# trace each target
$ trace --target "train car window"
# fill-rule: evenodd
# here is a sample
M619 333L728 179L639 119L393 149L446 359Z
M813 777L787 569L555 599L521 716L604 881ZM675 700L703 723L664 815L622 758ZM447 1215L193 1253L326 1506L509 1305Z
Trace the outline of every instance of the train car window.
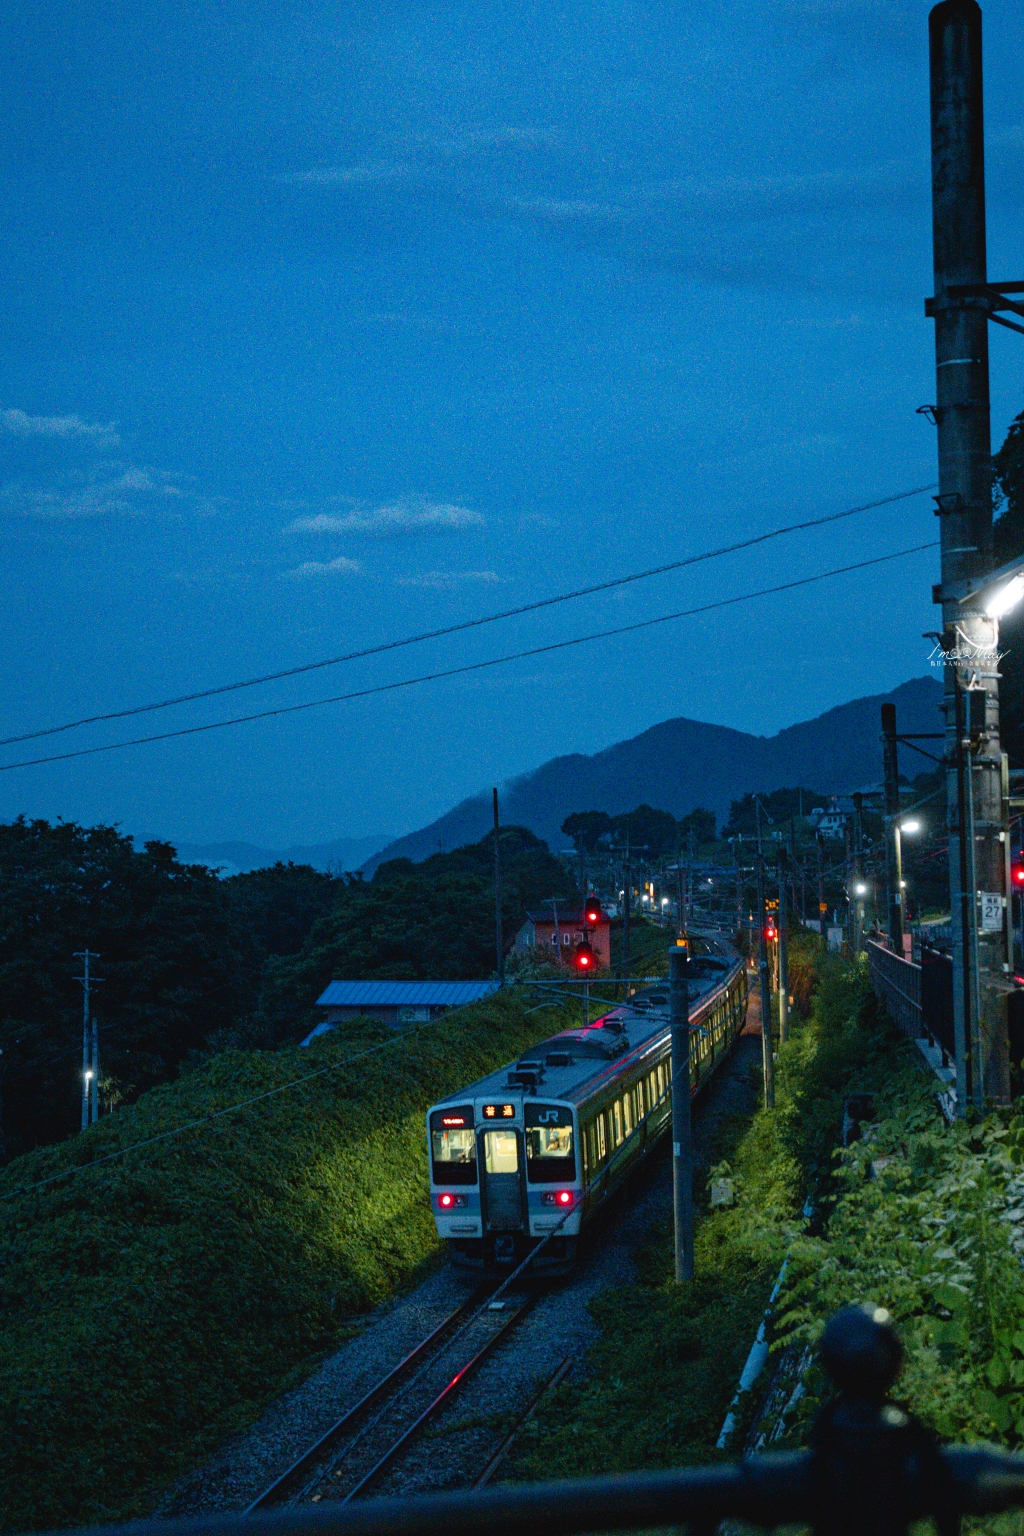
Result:
M600 1161L604 1160L607 1154L607 1146L605 1118L603 1112L596 1117L595 1124L595 1128L598 1146L598 1157Z
M612 1126L612 1140L615 1147L620 1146L623 1140L621 1101L616 1100L611 1108Z
M515 1131L503 1130L489 1130L484 1134L485 1152L485 1169L488 1174L516 1173L519 1167L517 1138Z
M634 1122L632 1093L627 1090L622 1099L622 1107L624 1132L627 1136L632 1133Z
M473 1128L473 1112L455 1114L445 1111L436 1111L430 1118L430 1152L434 1184L477 1184L476 1157L476 1132ZM469 1124L444 1124L455 1120L469 1120Z

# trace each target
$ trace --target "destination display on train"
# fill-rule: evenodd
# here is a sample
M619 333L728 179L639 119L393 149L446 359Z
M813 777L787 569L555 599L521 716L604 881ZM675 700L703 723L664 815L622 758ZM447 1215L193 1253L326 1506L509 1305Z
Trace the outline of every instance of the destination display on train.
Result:
M511 1103L503 1103L501 1104L487 1104L483 1106L482 1112L484 1119L510 1119L515 1118L515 1105Z
M432 1112L431 1117L431 1129L435 1131L450 1130L474 1127L474 1112L472 1106L459 1106Z

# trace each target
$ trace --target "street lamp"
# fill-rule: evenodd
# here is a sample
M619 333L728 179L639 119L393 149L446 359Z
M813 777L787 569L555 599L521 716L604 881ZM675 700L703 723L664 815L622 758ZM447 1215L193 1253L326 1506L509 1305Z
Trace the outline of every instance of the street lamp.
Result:
M895 902L899 909L900 921L900 934L905 950L906 945L905 922L905 903L904 894L906 883L902 876L902 834L914 835L921 830L921 824L918 820L910 818L901 822L897 820L894 825L895 875L896 888Z

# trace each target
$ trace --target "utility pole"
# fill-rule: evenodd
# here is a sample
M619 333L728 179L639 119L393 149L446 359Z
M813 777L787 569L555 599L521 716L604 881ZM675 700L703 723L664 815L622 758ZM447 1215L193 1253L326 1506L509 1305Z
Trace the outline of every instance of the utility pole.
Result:
M688 980L688 946L685 938L669 951L670 977L669 1002L671 1036L674 1240L676 1283L692 1279L694 1272L690 1071L690 1042Z
M864 903L860 887L863 883L863 796L860 791L853 794L854 812L853 861L854 929L854 954L860 953L863 945Z
M500 852L499 837L499 813L498 790L495 786L492 791L493 799L495 915L496 968L499 988L504 986L504 951Z
M824 896L823 835L819 828L815 835L817 864L817 886L819 931L824 937L827 924L826 914L827 908Z
M738 946L742 944L743 902L744 891L741 875L740 855L742 840L742 834L737 834L733 844L735 864L736 894L736 929Z
M789 1039L788 961L787 896L786 886L787 860L784 845L780 844L778 851L778 922L779 1018L779 1031L780 1045Z
M83 1039L81 1127L83 1131L98 1118L98 1030L96 1022L91 1016L91 987L101 983L102 979L91 975L89 961L101 958L96 952L91 952L88 948L82 952L75 952L75 957L83 960L83 976L75 978L83 985Z
M981 11L974 0L944 0L929 16L934 276L934 295L925 305L935 324L938 457L941 582L932 595L942 610L951 912L954 941L954 1029L959 1114L965 1111L969 1092L977 1104L987 1096L1009 1103L1009 1069L1005 995L1009 989L1004 925L976 924L979 892L993 917L1007 897L1004 866L998 683L998 620L988 614L979 589L992 566L992 482L987 324L999 294L987 279L983 118ZM961 690L964 682L968 694L980 694L977 747L963 756ZM969 1091L967 1074L973 1034L981 1047ZM977 954L977 978L973 995L970 975ZM967 823L973 806L974 837Z
M899 828L900 804L896 715L895 705L886 703L881 706L883 753L883 780L884 784L883 805L889 887L888 896L888 925L890 948L902 957L904 952L903 939L904 930L903 911L901 836Z
M765 1108L774 1108L774 1071L771 999L767 957L765 877L760 819L761 811L759 798L755 800L757 846L756 867L757 901L759 932L758 965L759 973L762 1039L763 1075Z
M631 968L630 943L631 878L632 874L629 859L628 836L625 855L623 879L624 890L623 894L622 963L620 972L626 979L628 997L628 980Z

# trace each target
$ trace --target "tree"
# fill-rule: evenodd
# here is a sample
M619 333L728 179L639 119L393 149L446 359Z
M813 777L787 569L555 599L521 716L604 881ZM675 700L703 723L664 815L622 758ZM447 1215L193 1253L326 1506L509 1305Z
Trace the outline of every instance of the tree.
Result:
M306 865L297 865L289 861L230 877L222 882L237 924L251 936L268 955L290 955L300 950L315 922L328 912L345 888L345 881Z
M603 811L576 812L564 819L560 829L563 833L571 838L578 852L592 854L597 852L600 841L609 839L612 831L612 817Z
M252 1007L260 962L258 949L237 929L222 882L206 867L180 865L170 844L150 842L138 853L130 839L108 826L85 828L70 822L25 821L0 824L0 1043L4 1065L4 1134L10 1156L66 1135L78 1128L80 1111L82 990L74 978L82 969L74 954L88 947L102 957L93 970L104 979L93 995L99 1025L101 1071L106 1102L127 1099L175 1075L183 1060Z
M691 834L695 850L703 845L715 842L717 835L717 824L714 812L699 807L686 814L678 823L681 842L684 847L688 845Z
M403 857L379 865L371 881L351 875L330 911L315 924L298 955L269 962L255 1026L255 1042L271 1046L295 1039L316 1020L312 1005L330 980L487 979L495 970L493 831L478 843L430 856L418 865ZM582 899L572 874L529 829L511 826L500 829L503 930L509 944L529 911L553 896L568 903Z
M757 822L756 800L760 800L763 809L761 819L762 830L766 830L770 823L782 824L795 818L808 816L812 808L827 806L829 797L819 791L799 787L743 795L740 800L731 802L729 820L721 832L724 839L739 835L750 836L756 832Z
M645 849L647 858L652 861L677 852L679 838L678 826L675 817L669 812L642 804L634 810L612 818L612 829L617 841L628 842L631 848Z

